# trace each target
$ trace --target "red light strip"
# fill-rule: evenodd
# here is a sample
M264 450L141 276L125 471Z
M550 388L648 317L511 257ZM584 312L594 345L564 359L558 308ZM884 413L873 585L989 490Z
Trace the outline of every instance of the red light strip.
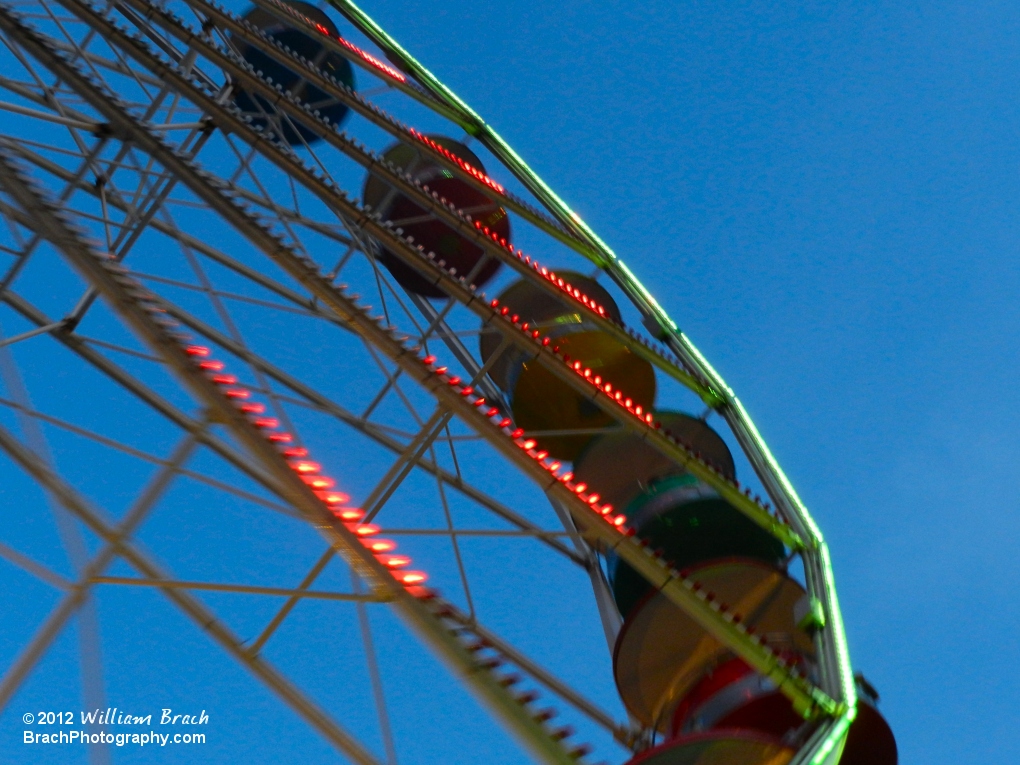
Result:
M342 37L337 36L334 39L359 56L368 63L400 82L406 82L406 78L403 74L382 62L370 54L354 45Z
M718 477L738 490L742 489L739 482L724 475L719 466L704 459L691 445L675 436L667 429L663 429L660 422L656 421L652 413L645 411L643 407L609 382L604 380L591 369L578 360L571 361L569 354L561 353L560 346L552 345L549 336L542 337L540 330L530 328L527 322L520 322L519 315L511 314L509 308L500 304L498 299L492 299L489 304L491 308L496 309L503 318L531 339L535 344L548 349L580 377L614 401L623 409L650 428L661 431L670 440L687 450L702 464L714 472ZM745 487L742 491L745 496L765 511L774 516L769 503L763 503L761 497L757 495L752 496L751 490ZM570 285L555 277L554 272L546 272L545 268L537 270L560 287L566 292L573 295ZM511 435L516 439L523 434L524 430L514 430ZM597 304L589 300L586 305L595 308ZM502 425L510 424L510 420L506 417ZM600 305L595 310L602 310Z
M562 293L596 313L601 317L612 321L605 307L548 269L539 265L537 261L524 254L522 250L516 248L476 219L474 225L476 229L519 260L529 266L538 275L558 288ZM509 312L509 308L503 307L504 315ZM493 307L498 303L494 300ZM515 324L517 317L513 317Z
M475 168L452 152L413 128L409 127L407 129L410 134L452 162L458 165L462 170L500 194L505 196L505 188L482 172Z
M406 82L406 78L403 74L382 62L373 56L354 45L338 35L334 35L325 26L313 21L286 4L274 1L274 5L300 20L315 28L321 33L336 41L374 67L394 79L402 83Z
M586 503L589 509L624 535L633 535L633 529L625 526L626 519L625 515L614 515L614 508L609 504L599 504L599 495L595 493L585 494L587 487L584 483L572 484L573 473L569 472L559 473L561 463L554 461L548 462L548 453L539 449L535 440L526 437L522 429L513 429L511 421L496 407L491 406L483 413L493 426L500 430L531 458L541 464L543 468ZM457 375L448 375L445 366L435 367L436 357L429 355L422 359L422 363L434 374L465 397L473 405L482 409L487 403L483 396L478 396L470 386L464 385Z
M423 598L433 597L434 593L423 585L428 577L424 572L405 569L411 564L411 558L405 555L393 554L397 543L377 537L381 530L376 524L362 523L364 511L346 505L351 500L348 494L334 490L335 480L322 474L322 464L308 459L308 449L288 445L294 440L291 434L284 432L267 432L266 437L270 442L280 445L280 451L291 467L335 516L357 537L413 596ZM242 389L227 387L223 392L228 399L242 403L235 404L253 425L265 431L278 431L280 423L276 418L261 416L265 409L264 404L247 401L250 394ZM206 346L186 345L185 351L213 383L224 386L233 386L238 382L236 376L219 373L224 367L223 363L209 358L210 350Z

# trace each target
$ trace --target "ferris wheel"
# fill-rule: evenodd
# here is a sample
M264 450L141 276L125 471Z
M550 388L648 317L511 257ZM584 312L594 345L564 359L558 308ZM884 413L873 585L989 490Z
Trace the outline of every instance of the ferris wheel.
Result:
M851 665L827 547L819 530L732 391L617 256L475 113L353 3L262 0L231 10L208 0L0 0L0 218L0 467L6 534L0 541L6 612L20 614L5 648L0 710L9 720L50 667L76 666L73 692L83 708L108 709L125 676L166 683L177 656L201 656L203 676L266 693L232 700L233 714L273 702L347 761L359 763L504 761L486 744L506 732L534 762L656 765L894 765L897 748L872 687ZM67 757L116 762L121 750L99 744ZM81 724L86 736L124 730L110 718Z

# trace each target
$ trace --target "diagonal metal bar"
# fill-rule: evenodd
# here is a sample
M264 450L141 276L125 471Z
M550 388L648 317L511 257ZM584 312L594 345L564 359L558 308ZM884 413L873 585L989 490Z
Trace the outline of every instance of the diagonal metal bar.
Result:
M122 223L117 240L111 244L117 260L124 260L147 226L159 211L176 184L176 180L168 173L164 173L150 188L143 202L145 208L135 203L130 218ZM80 299L64 319L75 326L81 321L98 295L93 291L87 291ZM207 123L199 130L191 130L189 135L201 135L189 154L196 155L212 134L212 123ZM113 180L109 174L105 179L104 186Z
M273 364L239 346L228 337L211 326L194 317L175 306L168 306L169 314L217 345L224 348L262 371L306 400L372 439L390 451L399 454L407 447L377 428L344 409L330 399ZM431 460L419 458L416 465L420 468L441 478L444 483L518 528L530 533L539 531L531 522L446 470ZM585 565L575 552L556 540L545 537L549 544L558 552L579 565Z
M482 368L460 339L450 328L439 311L427 300L409 292L408 298L429 322L426 332L422 334L420 341L424 342L430 334L435 333L474 379L477 387L484 391L486 398L504 410L508 410L503 394L485 375L480 373ZM486 365L487 370L501 355L501 348ZM450 300L448 306L456 301Z
M443 485L441 481L437 481L437 488L440 498L451 546L457 566L469 613L471 619L475 620L477 616L465 565L461 553L457 531L453 522L453 518ZM433 461L437 461L434 448L430 445L429 450L432 456Z
M138 459L161 467L167 465L167 460L53 416L25 407L4 398L0 398L0 405L8 407L53 426ZM202 473L178 467L177 471L179 475L233 495L252 503L260 505L275 512L294 517L293 509L268 500L263 497L244 490Z
M234 449L218 438L207 432L200 422L182 412L124 370L91 348L80 338L71 333L62 331L50 331L50 336L54 338L184 431L194 434L206 445L233 467L250 477L276 495L281 497L281 491L273 479L254 466ZM8 291L0 298L26 318L39 326L55 323L21 297Z
M372 690L381 732L386 752L388 765L397 765L397 756L392 729L386 704L381 674L379 669L376 650L367 609L364 603L358 603L356 608L363 645L367 660ZM361 581L352 570L351 575L352 588L358 593L363 589Z
M14 344L23 340L31 338L41 334L45 334L61 327L65 323L62 321L36 328L2 340L0 340L0 348Z
M313 301L212 246L207 242L191 235L172 224L154 218L148 223L151 228L169 236L188 248L233 271L245 278L292 303L296 306L338 326L346 329L336 316L323 310ZM14 147L20 157L80 190L97 197L100 193L95 184L85 182L60 165L37 153L28 150L26 144ZM123 211L128 211L132 208L118 194L106 194L109 205Z
M623 626L623 619L620 613L596 552L587 543L578 531L568 509L556 500L552 500L551 504L578 552L586 561L586 568L590 578L597 607L610 654L614 653L619 633Z
M74 584L67 579L4 543L0 543L0 557L56 588L62 590L70 589Z
M619 741L628 744L635 739L637 732L631 729L627 725L616 722L612 716L573 689L535 661L524 654L494 632L478 622L474 617L460 612L451 605L451 618L465 627L481 639L485 644L504 656L540 683L611 733Z
M438 407L410 444L401 452L398 458L368 496L363 504L365 515L365 522L370 522L382 507L414 465L413 459L420 458L429 444L452 414ZM300 597L292 596L275 614L251 647L251 651L259 651L298 603ZM336 552L331 546L320 557L299 585L298 590L303 591L311 586L332 559Z
M180 244L181 249L187 261L201 284L201 290L207 297L234 342L247 350L247 345L238 325L220 297L216 295L212 283L195 254L186 245ZM264 374L258 368L251 368L259 386L263 389L273 408L275 414L290 433L295 430L286 409L282 405L275 390L269 383ZM175 225L172 217L167 211L163 211L163 216L168 224Z
M100 633L96 604L92 599L85 597L78 607L78 624L77 637L83 700L87 707L100 708L104 705L104 696ZM87 563L88 551L80 528L66 510L47 493L46 502L56 522L58 534L73 570L78 577ZM31 407L31 398L18 365L9 348L0 346L0 376L12 396L25 407ZM53 464L53 458L48 440L38 420L24 416L19 410L17 417L29 444L46 462ZM102 763L109 761L107 755L89 755L93 762Z
M428 449L432 442L442 430L453 414L440 405L423 425L419 432L405 448L366 498L362 506L366 514L366 521L372 521L416 463ZM432 462L435 464L434 456Z
M94 160L104 148L108 140L106 136L100 136L93 146L89 153L82 155L82 161L77 170L67 181L61 197L61 202L66 202L91 167ZM27 265L35 249L44 239L38 233L34 233L32 240L23 249L21 255L0 281L0 297L5 294L22 269Z
M161 587L165 596L287 703L349 758L360 765L378 765L377 761L349 734L312 702L306 698L269 664L258 658L247 655L237 638L197 600L179 588ZM117 530L104 522L74 490L51 471L4 428L0 425L0 446L28 473L57 496L62 504L107 542L109 549L114 550L145 577L154 580L170 579L121 538ZM50 629L64 611L73 611L73 604L65 599L60 612L49 619L43 629ZM0 709L7 700L8 676L0 686Z
M319 558L302 580L294 592L272 618L256 639L248 646L247 650L250 655L257 655L286 618L300 601L303 593L307 592L320 574L334 557L336 552L331 545Z
M100 123L94 122L86 122L74 119L55 115L51 113L33 109L6 102L0 102L0 110L6 111L41 120L78 128L88 131L94 131L99 127Z
M168 486L174 475L176 466L185 462L196 446L195 438L189 435L175 448L167 466L159 471L132 506L118 526L110 531L106 546L81 570L79 580L51 613L30 642L0 680L0 711L4 708L24 680L74 613L85 603L89 592L89 581L99 575L112 561L120 547L137 527ZM50 491L58 481L42 459L21 445L6 431L0 428L0 446L25 468L27 459L35 468L27 471L38 479L41 475L53 479L40 481ZM62 500L62 506L73 513Z

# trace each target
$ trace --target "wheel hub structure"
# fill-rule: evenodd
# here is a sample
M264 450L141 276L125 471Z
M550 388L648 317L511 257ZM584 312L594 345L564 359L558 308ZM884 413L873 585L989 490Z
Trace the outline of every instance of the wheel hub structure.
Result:
M358 763L515 761L686 764L892 765L897 751L872 689L851 667L827 548L822 536L732 391L608 246L545 185L497 133L353 3L264 0L230 9L205 0L0 0L0 495L5 521L0 550L6 610L0 709L7 720L46 703L102 712L73 722L83 735L125 733L123 716L162 711L126 708L171 696L206 707L232 727L207 725L204 756L224 761L260 750L229 737L304 730L315 743L281 743L272 761L299 750ZM65 756L91 762L119 761L129 750L97 744ZM10 757L31 759L36 753L20 744ZM45 731L25 718L26 737Z

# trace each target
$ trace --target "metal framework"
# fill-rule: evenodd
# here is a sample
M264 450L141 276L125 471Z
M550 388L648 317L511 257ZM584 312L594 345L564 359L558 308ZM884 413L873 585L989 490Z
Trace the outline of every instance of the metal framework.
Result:
M621 761L653 744L656 737L548 663L547 646L564 641L578 625L549 623L493 585L473 545L498 544L494 571L535 561L562 573L554 585L578 596L593 587L591 631L613 641L620 624L599 556L614 551L727 648L772 680L816 728L793 762L835 765L856 710L856 694L829 556L823 537L733 392L611 249L477 115L352 2L327 0L347 25L339 38L279 0L253 0L257 9L320 40L324 51L349 61L364 84L352 89L236 14L207 0L0 0L0 221L0 470L19 477L24 498L49 501L66 561L54 556L48 536L0 539L4 575L48 588L52 609L7 664L0 683L2 713L71 621L77 621L85 703L103 706L101 642L113 628L96 615L105 592L158 592L351 762L396 763L400 749L376 614L391 609L410 630L405 640L429 650L449 667L451 687L464 686L541 763L573 763L589 755L575 728L608 760ZM594 496L536 447L544 434L515 430L502 394L487 375L492 362L511 347L702 481L791 550L816 610L819 676L805 677L690 580L635 539ZM497 285L524 278L655 367L667 401L719 417L748 470L747 487L726 477L595 380L460 274L356 199L366 173L383 180L503 267ZM177 574L172 548L157 560L140 538L154 513L180 511L170 495L183 483L280 524L316 556L295 581ZM357 726L343 724L342 704L284 675L267 659L312 650L294 615L314 601L346 615L365 669ZM492 234L470 215L385 160L382 149L400 140L473 189L496 197L535 249L535 258ZM305 480L290 457L312 451L360 505L365 529L376 523L429 566L430 589L394 574L337 515L326 490ZM568 268L594 264L625 305L625 324L615 322L594 302L565 290L536 258ZM349 111L343 130L247 62L245 49L276 60ZM122 512L117 492L83 481L80 465L99 458L148 476ZM201 594L264 598L272 615L246 639ZM381 247L449 297L434 303L403 290L378 261ZM428 136L458 131L484 155L490 174L465 164ZM482 332L498 334L501 349L484 364L472 346ZM507 636L490 624L509 612L536 634ZM537 704L539 688L562 703L571 725L552 724L553 711ZM235 102L239 90L255 96L258 114L244 113ZM243 546L237 522L223 516L220 531ZM52 370L67 370L81 385L52 386ZM293 146L272 137L286 129L300 138ZM108 751L91 748L92 762L108 762ZM90 555L83 534L102 542Z

